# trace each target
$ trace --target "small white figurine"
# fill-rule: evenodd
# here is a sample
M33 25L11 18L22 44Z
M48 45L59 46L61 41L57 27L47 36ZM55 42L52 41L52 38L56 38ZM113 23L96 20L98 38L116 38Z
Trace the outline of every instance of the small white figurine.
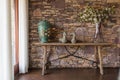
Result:
M63 37L59 39L60 42L65 43L67 42L66 36L66 32L63 32Z
M71 33L72 36L71 43L76 43L76 37L75 33Z

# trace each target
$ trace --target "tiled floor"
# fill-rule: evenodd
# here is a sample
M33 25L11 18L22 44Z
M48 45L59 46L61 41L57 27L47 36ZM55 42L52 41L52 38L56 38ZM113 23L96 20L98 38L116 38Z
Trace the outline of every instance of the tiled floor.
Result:
M116 69L108 68L106 69L104 69L104 74L102 77L99 73L99 70L97 69L50 69L47 75L43 76L41 76L41 70L38 69L30 70L29 73L23 75L23 74L17 76L15 80L118 80L119 70L115 68Z

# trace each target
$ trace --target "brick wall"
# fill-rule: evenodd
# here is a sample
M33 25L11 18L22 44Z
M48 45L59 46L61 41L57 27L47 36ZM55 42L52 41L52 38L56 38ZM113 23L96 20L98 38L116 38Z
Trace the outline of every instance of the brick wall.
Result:
M77 17L78 19L78 14L81 10L81 8L88 2L84 2L84 0L29 0L29 43L30 41L29 49L30 67L31 68L40 68L42 65L43 54L43 50L42 47L35 47L38 45L32 45L35 43L39 43L39 38L37 29L38 25L38 22L41 20L47 20L52 24L50 25L56 29L56 32L55 29L52 33L51 40L52 42L57 41L58 41L58 38L61 37L63 31L66 31L68 36L67 37L68 40L72 39L71 38L70 34L71 32L75 32L76 34L77 41L90 42L92 42L93 41L95 29L94 24L88 23L82 24L78 22ZM116 31L119 27L120 29L120 12L119 7L120 7L118 3L117 4L115 3L117 7L116 9L116 13L113 17L112 23L110 22L106 25L103 28L103 34L104 40L105 42L120 43L120 40L118 35ZM112 47L108 46L110 47L104 47L102 48L102 52L106 54L102 55L104 56L103 63L105 67L120 67L120 49L116 47ZM70 58L66 58L54 61L51 62L51 67L92 67L90 62L89 61L76 58L72 57L68 57ZM52 60L56 58L64 56L68 54L65 49L66 48L62 47L58 46L59 47L48 47L49 59L50 60ZM90 46L86 46L86 47L80 47L76 54L77 56L81 56L92 60L95 60L94 51L94 47ZM76 47L67 47L71 52L76 50Z

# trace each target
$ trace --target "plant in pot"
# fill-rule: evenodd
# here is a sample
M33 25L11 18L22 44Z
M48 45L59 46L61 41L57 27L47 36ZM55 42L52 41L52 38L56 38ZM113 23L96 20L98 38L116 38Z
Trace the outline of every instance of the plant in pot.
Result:
M101 31L101 29L102 23L107 22L109 19L110 21L110 18L114 12L114 6L104 7L100 6L102 7L92 6L86 6L82 12L80 12L79 17L79 21L83 23L84 22L89 22L95 24L96 29L94 37L94 42L103 42L103 38L101 34L102 34Z

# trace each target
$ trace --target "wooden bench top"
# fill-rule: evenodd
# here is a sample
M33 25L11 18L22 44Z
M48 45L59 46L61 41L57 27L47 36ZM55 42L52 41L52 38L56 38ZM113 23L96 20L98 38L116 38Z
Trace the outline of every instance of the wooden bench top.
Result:
M115 45L112 43L34 43L34 45L43 46L83 46L81 45L86 46L104 46Z

